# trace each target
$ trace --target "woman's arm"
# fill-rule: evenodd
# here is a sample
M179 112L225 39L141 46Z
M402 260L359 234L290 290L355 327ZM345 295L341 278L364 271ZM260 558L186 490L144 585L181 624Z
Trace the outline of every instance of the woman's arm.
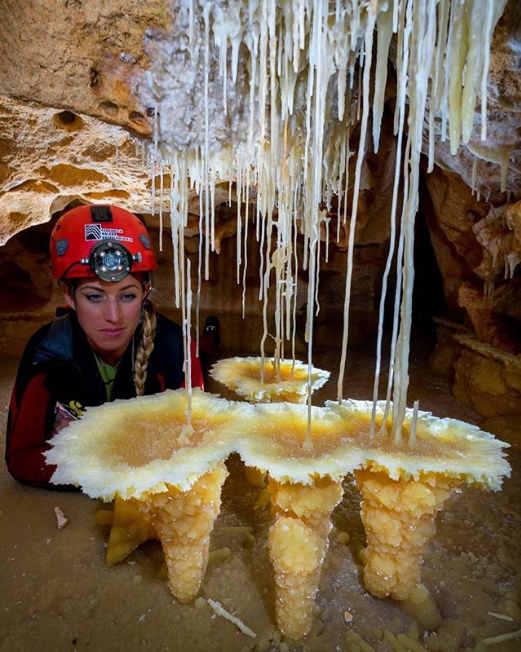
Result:
M50 448L48 441L50 437L68 424L68 420L65 415L58 414L54 416L55 404L45 383L46 377L44 373L39 373L30 378L25 388L15 385L11 398L7 428L6 451L5 459L9 472L16 480L32 486L55 489L66 488L50 484L50 479L56 467L47 464L43 455Z

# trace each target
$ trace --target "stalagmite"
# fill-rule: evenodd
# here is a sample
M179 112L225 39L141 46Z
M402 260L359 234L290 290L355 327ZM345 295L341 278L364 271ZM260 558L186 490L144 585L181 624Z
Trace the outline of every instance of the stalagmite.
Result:
M126 500L116 497L106 557L107 565L112 566L121 561L148 539L157 539L161 542L166 560L169 583L173 595L181 602L187 602L196 597L207 566L210 537L214 522L220 510L220 498L222 485L228 474L222 461L214 470L205 474L195 482L189 490L182 491L168 484L165 492L147 494L139 499L130 499Z
M328 536L332 526L331 513L341 499L343 493L341 483L322 478L309 486L292 483L281 483L270 480L268 487L271 497L271 507L275 522L270 528L269 539L270 558L275 572L277 624L282 633L291 638L300 638L309 632L312 622L312 610L318 586L323 561L328 545Z
M332 456L342 468L342 462L351 463L342 456L342 430L334 425L340 423L335 414L314 407L312 439L313 443L311 449L303 446L307 436L307 406L281 403L271 403L258 406L259 414L249 422L249 439L242 428L238 431L241 457L248 465L269 471L268 490L274 522L269 531L270 558L275 572L277 625L283 634L291 638L300 638L308 632L312 623L312 611L320 577L322 565L328 546L328 536L331 529L331 513L342 497L341 478L343 474L333 463L328 466L333 477L323 472ZM299 449L302 453L302 468L298 463Z
M220 511L222 486L228 474L224 463L220 462L215 469L205 474L195 482L187 492L168 485L166 491L147 495L145 499L139 502L139 508L152 523L163 548L167 565L169 585L173 595L181 602L188 602L196 597L207 567L210 537L215 520Z
M413 591L419 578L422 548L433 531L432 519L452 488L464 482L496 490L510 469L501 450L505 445L473 426L451 419L440 420L416 409L406 411L404 429L416 428L416 444L397 447L381 428L386 402L379 402L376 417L377 435L370 436L372 401L331 402L324 408L312 407L311 447L303 446L308 434L308 405L285 403L251 404L227 401L193 390L192 429L186 429L186 391L177 390L88 409L85 415L52 438L52 448L47 454L48 463L58 464L52 482L77 484L92 497L117 498L107 562L116 563L149 535L160 539L167 559L171 590L181 602L195 597L206 567L210 531L220 508L220 492L227 473L223 462L235 450L246 465L268 473L274 523L268 539L276 577L278 625L287 636L302 637L309 629L313 601L327 545L331 513L342 497L341 480L354 471L364 496L362 511L368 538L366 577L368 590L379 596L390 595L403 600Z
M375 597L392 597L399 600L406 600L415 589L419 581L423 550L435 531L434 518L452 492L464 482L488 488L499 488L494 476L497 461L502 467L506 462L495 459L489 445L507 446L501 442L493 443L492 436L481 432L475 427L453 419L437 419L428 413L419 411L417 401L413 409L406 411L404 427L408 440L398 446L387 437L385 428L381 428L382 419L386 418L385 402L378 403L376 414L377 436L371 435L370 418L364 413L363 402L350 402L350 408L331 402L327 404L345 419L346 429L360 433L357 445L369 446L364 455L366 462L353 472L362 494L362 516L367 538L364 567L364 584Z
M270 528L269 541L270 556L275 574L276 612L277 624L281 632L289 638L298 639L308 633L312 623L312 611L320 577L320 573L325 551L323 541L312 529L299 519L281 518Z
M225 428L235 410L222 410L227 402L193 389L191 427L187 427L187 396L183 389L134 400L118 401L87 412L76 429L68 428L66 441L57 441L48 459L60 460L55 481L70 483L81 482L84 492L109 500L116 498L107 552L107 565L114 565L123 559L148 538L155 538L161 541L167 563L170 588L175 597L183 603L196 596L207 565L210 534L219 511L221 489L227 474L223 461L231 451ZM249 405L234 404L240 409L247 410Z
M435 532L434 519L436 514L457 484L449 480L442 475L426 474L418 479L402 480L392 480L386 473L367 471L355 471L355 478L362 494L362 517L367 538L367 547L365 551L364 583L368 591L377 598L390 597L399 600L404 600L409 597L419 582L422 556L426 544Z

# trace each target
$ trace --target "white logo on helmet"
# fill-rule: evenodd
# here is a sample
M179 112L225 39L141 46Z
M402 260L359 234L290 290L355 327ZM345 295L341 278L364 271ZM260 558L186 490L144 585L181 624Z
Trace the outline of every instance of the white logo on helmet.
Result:
M124 233L123 229L107 228L98 223L85 225L85 240L88 241L114 240L119 241L133 242L133 238L122 235Z

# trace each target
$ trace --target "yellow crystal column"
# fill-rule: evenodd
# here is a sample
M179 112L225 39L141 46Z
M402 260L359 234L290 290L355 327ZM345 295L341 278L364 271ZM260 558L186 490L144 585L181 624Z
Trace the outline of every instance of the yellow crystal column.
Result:
M106 562L109 567L119 562L130 554L142 543L151 538L155 538L154 530L147 515L142 512L139 501L132 499L124 500L118 496L115 500L112 523L107 550L106 558Z
M204 475L187 491L183 492L172 487L169 491L156 494L150 494L142 505L143 509L148 513L163 547L168 571L169 586L174 596L181 602L187 602L195 598L198 592L207 567L210 536L216 518L220 511L222 486L228 474L223 461L214 470Z
M393 480L382 472L365 471L355 471L355 479L362 493L362 516L367 538L367 546L365 552L364 582L368 591L377 598L391 597L398 600L406 600L415 589L420 579L420 565L425 545L435 532L434 520L437 512L451 493L453 486L442 474L427 474L419 479Z
M269 486L275 523L270 529L269 538L270 557L275 571L276 591L276 614L278 627L283 634L290 638L300 638L309 632L312 622L312 612L314 601L320 578L320 574L328 543L328 535L331 528L331 513L342 497L341 483L325 479L317 480L314 485L280 483L270 479Z

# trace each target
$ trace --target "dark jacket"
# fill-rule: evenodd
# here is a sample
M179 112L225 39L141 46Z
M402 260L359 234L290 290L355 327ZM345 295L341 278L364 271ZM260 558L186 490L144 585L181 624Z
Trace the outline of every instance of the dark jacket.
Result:
M106 402L106 389L91 348L84 332L78 323L74 311L69 311L40 329L29 340L21 360L11 399L7 426L6 459L8 470L15 479L32 486L58 488L48 483L55 467L47 464L42 454L50 448L47 442L53 433L57 403L74 413L88 406L98 406ZM154 348L148 362L145 389L146 396L184 385L182 328L158 313ZM133 361L140 337L139 326L119 364L112 391L112 399L128 399L136 396L133 378ZM192 385L202 387L202 375L198 359L192 353Z

